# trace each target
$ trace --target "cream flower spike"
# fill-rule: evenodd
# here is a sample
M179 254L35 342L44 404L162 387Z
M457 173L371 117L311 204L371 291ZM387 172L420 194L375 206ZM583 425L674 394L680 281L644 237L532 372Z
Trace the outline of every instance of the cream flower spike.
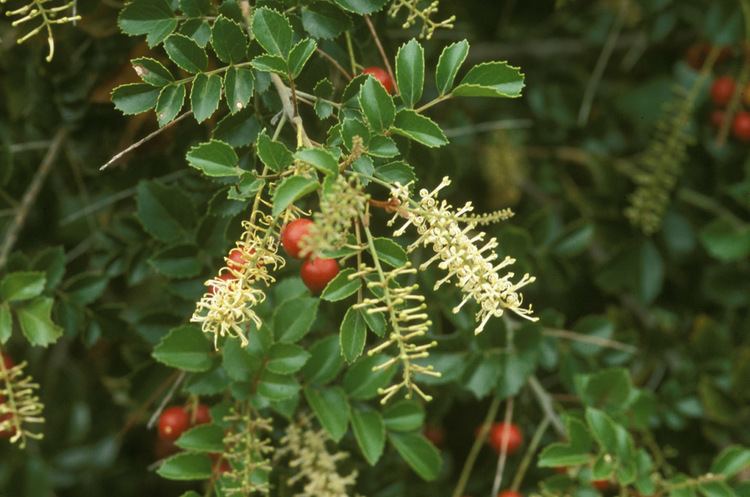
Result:
M401 203L398 213L388 222L390 227L399 219L406 217L405 223L393 233L400 237L410 225L416 228L419 238L407 248L409 252L421 245L432 249L436 254L419 267L422 271L438 260L438 266L448 274L435 284L435 290L452 279L465 297L452 311L456 314L470 299L476 301L480 308L475 317L477 324L475 334L481 333L491 317L500 317L507 310L527 320L536 321L531 306L523 307L523 295L519 292L522 287L535 281L535 277L525 274L517 281L513 281L515 274L506 270L516 260L507 256L497 263L498 256L493 250L499 245L495 238L486 239L486 233L474 231L483 219L511 217L510 211L501 211L497 215L473 216L473 205L469 202L457 210L445 201L437 200L437 194L452 182L446 176L432 192L425 189L419 190L420 201L410 203L408 186L397 184L391 190L392 197Z
M269 271L269 267L275 270L284 265L284 259L277 254L278 246L278 238L272 217L260 214L257 221L243 221L244 232L232 252L239 251L241 263L225 258L226 265L219 271L219 275L209 280L205 284L209 289L197 303L191 322L201 323L202 332L213 335L214 344L218 349L218 338L226 336L239 339L243 347L248 343L246 329L249 324L254 324L258 329L263 323L253 308L265 300L266 295L260 284L269 286L276 281Z
M44 434L30 431L29 425L36 425L44 423L43 411L44 407L38 396L39 384L35 383L32 377L26 374L25 369L28 363L24 362L6 369L4 362L0 356L0 433L9 434L10 442L16 444L21 448L25 448L28 439L41 440Z

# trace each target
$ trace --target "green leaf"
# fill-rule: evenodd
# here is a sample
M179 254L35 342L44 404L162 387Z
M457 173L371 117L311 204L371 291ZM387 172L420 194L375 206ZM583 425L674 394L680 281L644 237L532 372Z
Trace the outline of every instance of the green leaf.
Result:
M408 432L418 431L423 425L425 417L424 409L420 403L416 401L407 399L402 399L386 407L383 413L385 426L389 431Z
M321 120L326 119L332 115L334 107L328 100L333 94L334 89L332 83L326 78L319 81L316 84L314 88L314 94L317 98L314 104L314 109L317 115Z
M370 139L370 132L364 122L359 119L348 117L342 121L340 134L345 146L350 150L352 150L355 135L361 137L366 147Z
M171 480L206 480L210 478L212 474L212 467L211 460L207 454L187 453L182 453L173 456L165 460L157 470L157 474L166 479Z
M361 355L364 349L366 338L366 325L360 309L349 308L346 313L341 323L340 330L340 344L342 355L348 363L351 363Z
M419 114L413 110L401 109L396 115L392 130L395 133L404 136L424 145L430 147L439 147L449 143L440 127L433 121L427 117Z
M252 96L254 89L254 78L252 70L248 68L232 66L227 70L224 80L224 90L226 101L231 113L233 114L245 108L248 104Z
M739 224L731 221L726 218L722 217L716 219L704 227L700 232L700 239L704 247L710 255L722 262L731 262L746 259L750 256L750 224Z
M154 108L159 97L160 90L148 84L138 83L132 83L119 86L112 91L112 100L116 109L127 115L133 115L142 113Z
M604 450L610 453L615 453L618 447L617 434L617 424L604 412L594 408L588 407L586 410L586 419L591 432L596 440L602 448Z
M50 344L55 342L62 334L63 330L51 320L51 313L53 302L52 298L42 297L38 297L16 308L16 315L20 324L21 330L31 345L46 347Z
M335 378L343 366L343 359L341 355L338 337L334 335L330 335L313 344L310 349L311 357L303 369L302 373L310 384L319 385L323 385Z
M27 300L40 295L44 290L46 283L46 277L44 272L14 272L6 275L0 281L0 298L9 302Z
M425 69L424 50L417 40L412 39L400 47L397 53L396 60L396 78L399 91L405 106L411 109L421 99L424 86L424 75Z
M280 374L289 374L294 373L301 369L310 358L310 353L299 346L287 343L275 343L271 348L266 366L269 371Z
M591 457L591 452L593 441L585 424L577 419L569 416L568 415L565 419L567 437L569 442L565 443L561 442L552 444L547 447L540 453L538 464L541 467L550 467L573 466L588 463Z
M295 79L300 75L305 65L317 48L317 44L315 40L310 38L306 38L297 43L292 49L289 54L289 61L288 65L292 78Z
M395 110L395 106L392 98L378 80L371 76L369 76L361 87L359 95L359 102L363 112L371 128L377 131L382 131L389 128L394 123Z
M211 35L211 44L218 58L223 62L227 64L235 64L244 61L247 55L248 40L243 29L237 22L220 15L213 24Z
M261 124L254 114L252 109L246 109L245 111L226 115L222 120L217 123L212 135L214 139L224 142L234 148L247 146L256 141L261 129Z
M228 144L221 141L212 139L208 142L202 143L191 148L186 155L187 162L192 167L199 170L204 174L210 177L217 177L238 176L245 172L239 168L239 159L233 148Z
M164 47L167 54L172 61L183 70L193 74L206 71L208 63L208 58L205 51L192 39L187 36L180 34L172 34L164 42Z
M183 106L186 94L186 89L184 84L178 84L176 85L169 85L162 88L157 101L155 109L159 126L162 127L174 120L176 118Z
M320 1L309 5L304 5L301 9L301 18L303 27L313 38L330 39L335 38L351 27L351 22L348 16L339 9L326 2Z
M658 296L662 289L665 277L664 261L653 241L649 240L644 240L635 242L623 244L619 251L599 270L596 276L596 283L605 290L615 293L625 290L634 293L643 303L650 303Z
M258 370L259 365L255 359L246 348L242 346L240 341L236 339L231 339L225 342L222 351L222 366L230 378L236 381L249 381L254 373Z
M422 478L427 481L435 480L439 474L442 463L439 451L421 434L411 433L398 433L392 432L387 435L390 442L401 456L414 471Z
M10 337L12 333L13 327L13 319L11 311L9 305L4 302L0 304L0 344L5 344Z
M222 78L218 75L208 75L201 73L196 76L193 82L190 99L191 99L191 106L195 119L200 123L211 117L218 107L221 98L222 86Z
M270 400L277 401L287 399L294 396L299 391L300 387L293 376L282 375L266 370L261 374L258 386L258 393Z
M725 477L730 478L744 470L750 466L750 449L743 447L734 445L726 448L716 457L711 466L711 473L724 475Z
M345 10L362 15L370 14L377 11L381 10L388 0L334 0L335 3Z
M141 57L131 61L134 69L140 78L146 83L153 86L161 87L174 82L174 77L171 72L158 61L154 59L146 57Z
M388 386L388 385L398 369L395 365L391 365L390 367L373 371L373 368L385 362L388 358L382 355L377 355L373 356L365 355L356 361L347 371L344 377L343 385L350 398L356 400L368 400L377 396L379 389Z
M524 77L519 68L511 66L504 62L487 62L475 66L466 74L457 87L451 93L456 96L477 97L494 97L513 98L520 97L524 84Z
M274 335L278 341L288 343L293 343L298 341L308 333L316 317L319 301L317 298L303 296L288 300L280 304L276 309L273 316L273 323Z
M264 54L256 57L251 61L253 68L262 72L272 72L283 75L287 75L288 67L286 61L281 56Z
M207 16L211 14L211 0L179 0L179 8L187 17L196 17Z
M202 263L198 258L198 250L196 246L192 244L183 244L159 250L149 259L149 263L161 274L168 277L176 279L194 277L199 275L203 267Z
M404 266L408 262L408 257L405 250L399 245L391 239L382 237L378 237L373 240L376 252L380 261L386 264L396 268Z
M223 441L224 431L222 427L212 424L203 424L192 428L184 433L175 441L175 445L181 449L198 452L219 453L224 452L224 446Z
M383 312L379 312L369 313L365 312L363 315L366 323L369 329L379 337L383 337L387 326L384 314Z
M329 282L323 291L320 297L323 300L334 302L343 300L354 294L362 286L362 282L360 278L351 279L348 277L356 271L352 268L346 268L338 273L334 279Z
M170 367L192 372L200 372L207 371L211 368L212 362L211 358L212 348L205 335L198 326L190 324L174 328L166 335L162 339L159 344L155 346L152 354L155 360Z
M374 466L380 458L383 452L385 444L385 427L382 416L376 411L371 409L354 408L351 413L351 418L352 428L359 447L365 458L371 466Z
M417 180L413 167L402 161L395 161L376 168L375 172L375 176L389 183L399 183L402 185L406 185Z
M704 497L737 497L737 495L731 487L726 482L720 481L709 481L698 484L698 488Z
M304 393L307 402L312 409L321 424L326 430L335 442L339 442L346 432L349 418L350 407L343 389L339 387L322 388L306 387Z
M288 207L297 200L317 190L320 184L315 180L307 177L299 176L291 176L282 181L274 193L273 198L273 205L272 212L273 216L278 216Z
M179 33L187 36L193 40L201 48L205 49L209 42L211 37L211 27L207 21L202 19L188 19L180 26Z
M367 149L367 153L372 156L384 158L390 158L399 155L399 151L395 142L392 138L382 135L375 135L370 140Z
M338 162L334 156L328 150L321 148L307 148L298 151L294 154L294 158L298 160L311 165L325 174L330 175L334 175L338 174Z
M156 238L164 242L169 243L187 238L189 231L193 225L196 214L189 197L179 188L172 186L165 186L153 181L143 181L138 184L136 197L138 218L146 231Z
M458 71L468 55L469 47L469 43L465 40L461 40L445 47L440 55L436 69L435 78L437 88L440 95L444 95L450 91L454 83Z
M292 47L293 37L293 31L289 22L285 16L276 11L265 7L262 7L255 10L252 20L252 30L256 40L269 54L281 56L285 61Z
M176 29L178 23L170 6L166 0L135 0L124 6L118 17L118 24L122 32L131 36L147 35L146 39L150 48L160 43Z
M276 172L280 172L293 163L294 157L291 152L283 143L273 140L263 131L257 136L257 154L261 161L270 169Z
M588 406L592 406L607 410L615 410L622 409L627 406L633 393L633 387L628 371L623 368L613 368L597 371L596 373L576 377L576 388L584 404Z

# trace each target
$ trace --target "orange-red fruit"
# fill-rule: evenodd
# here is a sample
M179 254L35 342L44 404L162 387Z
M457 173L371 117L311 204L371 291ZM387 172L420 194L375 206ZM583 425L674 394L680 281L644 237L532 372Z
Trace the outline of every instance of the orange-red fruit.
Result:
M242 250L235 248L230 251L228 258L227 266L231 269L238 271L242 270L242 269L247 261L243 255Z
M611 484L609 480L595 480L591 482L591 483L593 487L600 491L605 491L610 488Z
M301 258L300 254L301 250L300 241L308 234L310 226L314 224L312 220L304 218L300 218L290 222L282 228L281 237L281 242L284 249L289 256L296 258Z
M219 279L227 281L230 280L235 279L235 276L233 275L229 272L226 272L219 275L218 278ZM209 291L210 294L214 294L216 292L217 288L213 285L211 285Z
M743 142L750 142L750 113L745 111L741 111L735 116L732 124L732 128L733 136L737 139Z
M388 73L382 68L374 66L365 68L362 72L364 74L370 74L381 83L388 93L393 94L394 90L394 86L393 81Z
M506 490L499 493L498 493L497 497L522 497L522 495L518 492L511 490Z
M727 76L722 76L715 80L711 88L711 98L716 105L723 106L727 105L731 99L735 91L736 84L734 78Z
M441 426L428 424L424 428L424 436L437 447L442 447L444 443L445 437L445 430Z
M320 258L309 259L304 262L301 267L300 272L301 277L306 286L314 293L318 293L322 291L331 280L338 274L339 270L338 262L334 259Z
M195 411L193 414L193 426L198 425L210 423L212 419L209 407L204 404L198 404L195 409Z
M158 428L159 437L164 440L173 441L180 437L182 433L190 427L190 417L187 411L181 406L174 406L168 408L163 411L159 419Z
M506 424L502 422L498 422L493 424L491 428L488 442L496 452L500 453L504 443L507 443L507 454L513 454L519 449L523 442L523 436L517 425L513 424ZM504 441L507 437L507 442Z
M15 364L11 357L3 352L2 357L2 358L5 369L9 369L14 368Z

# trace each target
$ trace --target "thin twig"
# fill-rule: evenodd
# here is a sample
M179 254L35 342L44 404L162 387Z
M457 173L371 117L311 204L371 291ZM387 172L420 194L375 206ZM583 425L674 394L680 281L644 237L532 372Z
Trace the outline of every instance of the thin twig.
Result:
M619 350L630 353L635 353L638 351L637 347L614 340L595 336L581 334L576 332L561 329L545 328L543 331L543 335L567 339Z
M515 474L509 490L518 491L532 459L550 422L550 418L545 416L540 425L539 425L532 438L521 462Z
M511 397L507 400L504 418L503 435L501 438L501 445L492 488L491 497L494 497L498 495L502 482L502 478L507 459L508 453L507 451L510 438L509 433L509 428L512 421L514 402L514 397Z
M157 136L167 129L173 126L187 117L192 115L192 111L188 111L178 117L169 123L146 136L115 155L109 161L99 168L100 171L104 170L119 160L125 155L143 145Z
M174 395L177 389L184 379L186 374L183 370L177 377L169 390L157 408L152 415L147 424L147 429L152 429L162 412L166 406L170 401Z
M528 382L534 395L545 414L550 420L553 426L560 436L565 437L566 435L566 431L560 418L554 409L550 395L548 393L541 384L536 377L532 375L529 379Z
M12 144L8 147L12 153L16 153L36 150L45 149L49 147L51 143L49 140L40 140L36 141L26 142L24 143Z
M316 50L318 54L327 60L348 80L353 79L352 75L344 69L344 67L330 55L318 47Z
M57 158L68 132L67 128L60 128L53 139L49 148L46 154L37 170L18 207L14 218L5 235L0 248L0 269L3 268L12 249L15 244L28 216L29 212L37 197L45 180Z
M609 60L614 50L619 36L625 22L627 10L627 2L622 0L619 11L596 63L594 70L587 84L579 111L578 118L578 126L584 126L588 121L594 98L598 87Z
M374 26L369 16L365 14L364 18L367 25L372 35L377 47L385 66L391 80L396 88L396 92L399 93L397 86L396 79L393 72L389 59L379 38L376 31Z

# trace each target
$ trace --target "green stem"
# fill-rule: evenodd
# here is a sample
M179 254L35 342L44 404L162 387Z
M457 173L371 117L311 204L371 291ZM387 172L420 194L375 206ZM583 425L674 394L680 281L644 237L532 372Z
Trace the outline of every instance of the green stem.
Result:
M533 456L537 449L545 432L550 423L550 418L546 415L543 420L536 430L520 464L514 476L510 489L517 492L527 471Z
M442 95L414 110L419 113L420 113L432 107L437 104L450 99L453 97L452 93L447 93L449 94Z

